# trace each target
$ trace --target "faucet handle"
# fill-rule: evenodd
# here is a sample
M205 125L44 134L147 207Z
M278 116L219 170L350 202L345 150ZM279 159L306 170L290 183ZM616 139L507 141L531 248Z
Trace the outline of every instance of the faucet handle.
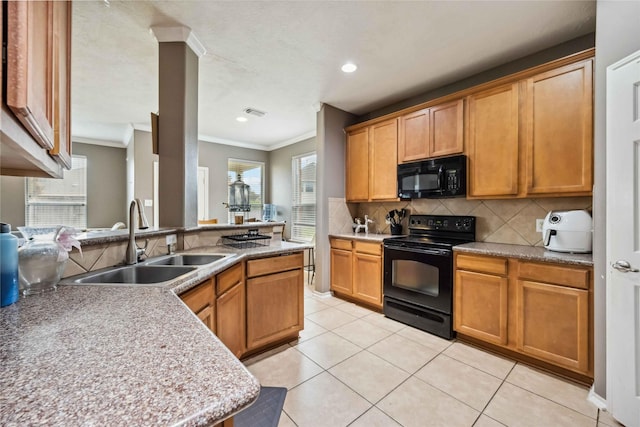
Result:
M150 240L149 239L145 239L145 243L143 247L139 247L136 242L136 255L138 262L142 256L146 256L146 251Z

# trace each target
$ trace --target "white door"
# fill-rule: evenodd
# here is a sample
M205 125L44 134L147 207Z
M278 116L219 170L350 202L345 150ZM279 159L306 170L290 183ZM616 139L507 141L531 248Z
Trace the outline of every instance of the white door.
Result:
M607 407L616 419L628 427L640 427L640 204L640 51L607 68L606 142L607 146L607 348Z

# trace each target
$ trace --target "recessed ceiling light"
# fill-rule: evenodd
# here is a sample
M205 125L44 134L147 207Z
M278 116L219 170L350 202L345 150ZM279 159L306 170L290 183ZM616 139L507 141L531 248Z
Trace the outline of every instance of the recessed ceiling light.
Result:
M239 122L246 122L249 120L245 117L240 116L235 119Z
M345 63L341 68L343 72L347 73L351 73L357 70L357 66L355 64L351 63Z

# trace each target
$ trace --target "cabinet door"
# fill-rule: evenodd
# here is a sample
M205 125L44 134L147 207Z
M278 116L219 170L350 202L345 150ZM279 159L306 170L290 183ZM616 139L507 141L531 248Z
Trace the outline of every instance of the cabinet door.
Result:
M217 297L216 304L216 329L218 337L236 357L240 357L245 351L246 331L245 288L243 283L239 283L223 294Z
M370 161L369 176L369 199L374 200L397 199L397 119L387 121L370 126L370 148L369 157Z
M303 274L302 269L291 270L291 271L263 276L247 280L247 349L251 350L290 336L294 336L303 329L304 315L303 290Z
M331 249L330 254L330 264L331 268L330 279L330 286L331 290L350 295L353 293L352 282L352 252L347 250Z
M459 100L435 106L430 108L430 120L429 157L434 157L462 153L464 148L463 146L464 136L464 100Z
M472 95L467 98L468 111L467 130L468 156L469 161L468 174L468 197L475 198L498 196L515 196L518 192L518 83L502 86Z
M380 307L382 306L382 264L380 256L357 253L353 253L353 296L365 302Z
M550 194L567 193L592 194L593 136L592 131L593 125L592 60L584 62L570 65L534 76L526 81L527 92L524 118L525 122L526 172L527 194Z
M213 280L207 280L184 294L180 295L180 297L190 310L196 314L207 326L211 330L215 333L215 320L214 313L215 297Z
M581 373L588 373L589 369L589 294L587 290L576 289L536 282L519 280L516 289L516 315L517 323L516 344L519 351L532 356Z
M53 109L52 113L54 134L53 139L53 146L50 153L59 163L68 169L71 169L71 92L70 87L71 80L70 76L71 70L71 2L63 1L54 1L53 6L52 68L53 72L52 80L53 88Z
M197 317L214 333L216 332L215 325L215 312L213 306L208 306L196 313Z
M369 196L369 139L368 128L364 128L347 134L346 171L346 197L347 201L358 201L367 200Z
M454 329L458 332L492 343L505 346L508 342L507 328L508 314L508 281L506 277L460 270L456 270L454 289Z
M53 101L53 79L51 63L51 40L53 20L53 2L45 1L16 1L7 3L7 104L36 141L43 147L49 149L54 148Z
M399 118L398 127L398 163L409 162L429 158L429 139L430 133L429 122L430 118L429 109L424 109L403 116Z

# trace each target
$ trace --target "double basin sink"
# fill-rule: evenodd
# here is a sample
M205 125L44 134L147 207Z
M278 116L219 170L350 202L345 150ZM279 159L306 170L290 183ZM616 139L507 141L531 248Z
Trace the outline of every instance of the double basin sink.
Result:
M150 259L139 264L115 267L95 272L87 273L65 282L69 284L111 284L144 285L158 285L176 279L181 276L190 273L198 268L211 265L224 259L231 254L176 254Z

